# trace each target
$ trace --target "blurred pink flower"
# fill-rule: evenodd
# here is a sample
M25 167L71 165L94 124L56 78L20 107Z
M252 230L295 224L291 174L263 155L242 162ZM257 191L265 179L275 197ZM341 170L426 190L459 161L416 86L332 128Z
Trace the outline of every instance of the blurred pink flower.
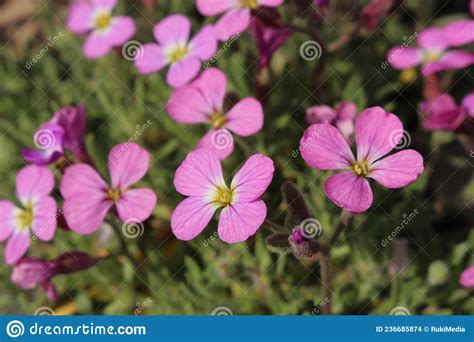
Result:
M32 289L39 286L45 291L50 301L56 301L58 296L52 280L56 275L64 274L68 274L81 271L89 268L95 266L100 259L91 257L88 254L80 252L67 252L56 259L51 261L29 257L23 257L14 267L11 277L11 281L16 285L24 289Z
M256 232L263 223L266 217L267 209L265 203L259 198L265 191L273 178L274 166L271 159L261 154L253 154L235 175L229 188L224 181L220 162L214 153L205 149L199 149L190 153L175 172L174 183L175 187L178 192L188 197L179 204L174 211L171 218L172 231L177 238L183 240L190 240L196 237L207 226L217 209L222 208L218 226L218 234L221 240L228 243L235 243L244 241Z
M224 111L224 103L227 87L227 78L223 72L215 68L210 68L202 73L197 79L190 84L174 91L167 104L167 110L172 118L179 123L191 124L198 123L206 123L210 124L210 130L200 141L197 147L211 149L222 160L228 157L234 149L234 141L231 132L240 136L246 137L255 134L262 129L264 116L262 106L258 100L249 97L241 100L226 113Z
M460 277L460 283L463 287L470 288L474 288L474 266L472 266L463 271Z
M117 3L117 0L74 0L70 8L69 14L66 25L68 30L75 33L88 34L83 49L84 55L91 60L105 56L112 48L120 46L132 38L136 31L135 23L131 17L127 16L112 16L112 12Z
M364 212L371 206L373 199L372 191L367 178L372 178L386 188L401 188L416 180L423 171L423 158L419 153L413 150L405 150L386 156L391 151L400 143L406 133L401 122L397 116L386 112L381 107L372 107L363 111L356 120L355 129L355 137L357 148L357 160L354 156L347 142L337 128L328 124L316 124L309 127L305 132L300 142L300 149L303 159L311 166L320 170L344 170L344 172L329 177L325 185L325 193L336 205L352 212Z
M318 105L308 108L306 112L306 121L310 124L315 124L324 123L333 125L337 127L347 141L350 141L350 138L354 131L354 120L357 113L357 108L355 103L348 101L343 101L334 109L326 105Z
M144 45L142 53L138 55L135 61L135 65L138 71L142 74L148 74L158 71L167 65L171 65L167 75L167 83L174 88L186 85L199 73L201 62L211 58L217 49L217 40L215 36L214 28L210 25L206 26L189 41L191 30L191 22L186 16L177 14L168 16L159 22L153 29L153 34L158 44L150 43Z
M226 41L233 36L245 31L251 22L251 10L257 10L259 6L274 7L280 6L285 0L196 0L196 5L199 12L205 16L213 16L225 13L217 22L215 25L216 33L217 38L222 41Z
M40 165L46 165L54 162L59 158L63 156L66 150L70 150L77 160L84 160L87 155L85 144L85 108L82 104L76 107L65 107L56 112L51 120L41 126L36 132L34 136L34 143L38 149L30 148L24 149L22 153L25 160Z
M14 264L25 254L31 243L30 236L30 229L37 238L44 241L51 241L56 230L57 223L56 210L56 201L49 195L52 191L54 187L54 175L48 168L34 165L29 165L20 170L16 177L16 189L17 195L22 207L18 208L9 201L0 201L0 241L8 240L4 253L7 264Z
M392 66L396 69L407 69L422 64L422 71L423 75L427 76L440 71L451 69L462 69L474 63L474 55L466 51L458 50L449 50L449 48L455 41L459 42L468 35L467 31L460 31L450 38L447 32L451 29L448 27L444 28L438 27L432 27L424 30L420 33L417 39L418 47L410 47L400 46L392 48L389 52L387 57Z
M474 42L474 20L458 20L450 23L445 26L444 32L446 39L450 46L456 47L465 45Z
M134 223L146 220L151 214L157 200L154 192L147 188L130 189L131 185L139 181L146 173L150 166L150 155L146 150L134 143L123 143L116 146L109 152L108 165L111 178L111 187L106 183L95 169L86 164L77 164L66 168L60 188L64 201L63 209L66 222L71 229L83 235L94 233L104 221L105 215L115 205L119 219L127 223Z
M457 106L455 100L448 94L442 94L420 104L420 110L423 114L424 117L422 123L423 127L427 130L444 130L460 132L474 132L472 123L474 122L474 93L470 93L464 97L461 106Z
M313 2L314 6L316 6L322 8L328 7L330 3L330 0L314 0Z

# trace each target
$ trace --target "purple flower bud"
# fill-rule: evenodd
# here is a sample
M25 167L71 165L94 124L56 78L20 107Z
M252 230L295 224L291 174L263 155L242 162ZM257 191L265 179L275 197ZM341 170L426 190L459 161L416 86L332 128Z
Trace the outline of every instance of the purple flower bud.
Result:
M306 240L302 233L301 232L300 228L296 228L294 229L293 229L291 237L293 241L297 244L301 244L306 241Z
M314 0L314 5L318 7L323 8L328 7L330 3L330 0Z

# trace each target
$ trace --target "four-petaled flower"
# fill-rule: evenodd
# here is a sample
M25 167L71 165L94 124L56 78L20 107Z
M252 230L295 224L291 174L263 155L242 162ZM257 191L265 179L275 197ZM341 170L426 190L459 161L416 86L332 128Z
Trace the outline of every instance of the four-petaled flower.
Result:
M210 58L217 51L217 41L213 27L209 25L204 27L193 39L189 40L191 29L191 22L186 16L180 15L170 15L158 23L153 30L153 34L158 44L150 43L144 44L142 54L138 55L135 61L135 65L138 71L142 74L152 73L158 71L167 65L171 65L167 75L167 83L174 88L186 85L199 73L201 62Z
M213 150L221 160L227 158L232 152L234 148L234 142L230 131L240 136L246 137L257 133L263 127L263 108L259 101L253 98L246 98L241 100L226 113L224 111L224 102L227 86L227 78L223 72L214 68L210 68L189 85L176 90L170 98L167 104L167 109L171 117L176 121L182 123L206 123L210 124L210 130L200 141L197 148L205 148Z
M135 23L131 17L127 16L112 16L112 12L117 3L117 0L75 0L71 6L66 25L69 31L82 34L88 33L83 49L84 55L90 59L94 59L102 57L109 53L112 48L121 46L126 42L132 38L136 31Z
M54 187L54 175L48 168L34 165L29 165L20 170L16 177L16 190L18 198L21 204L21 208L16 207L13 203L4 200L0 201L0 241L8 240L4 253L7 264L14 264L25 254L31 243L30 238L30 231L32 231L35 237L43 241L50 241L53 237L56 230L57 223L56 210L56 202L50 195Z
M326 124L316 124L309 127L305 132L300 143L302 158L311 166L320 170L344 170L344 172L331 176L326 182L324 189L327 196L338 206L346 209L351 212L364 212L371 206L373 198L372 191L367 178L371 178L387 188L401 188L416 180L423 171L423 158L419 153L413 150L406 150L387 156L389 152L397 146L404 137L403 125L397 116L386 112L381 107L373 107L363 111L357 119L355 129L355 137L357 148L357 160L354 156L347 142L339 131L334 126Z
M265 192L273 177L274 169L273 160L261 154L252 155L235 175L231 182L230 187L226 185L223 176L220 161L214 153L205 149L199 149L190 153L178 168L174 178L174 184L177 191L182 194L189 197L178 204L171 217L171 225L174 235L180 240L190 240L196 237L208 224L217 209L222 208L218 226L218 234L220 239L228 243L235 243L243 241L255 233L263 223L266 217L267 209L265 204L259 197Z
M131 185L139 181L146 173L150 166L150 155L146 150L134 143L124 143L114 146L109 154L108 166L111 177L111 187L106 183L95 169L86 164L77 164L67 168L63 177L60 188L61 193L64 199L64 216L69 227L73 230L84 235L93 233L101 226L108 211L114 206L120 219L125 222L133 221L138 222L146 220L151 214L156 204L156 194L151 190L147 188L130 189Z
M250 23L251 19L251 11L258 9L259 6L274 7L280 6L285 1L281 0L196 0L196 4L199 12L205 16L214 16L220 14L225 13L217 22L215 25L217 39L224 41L246 30Z

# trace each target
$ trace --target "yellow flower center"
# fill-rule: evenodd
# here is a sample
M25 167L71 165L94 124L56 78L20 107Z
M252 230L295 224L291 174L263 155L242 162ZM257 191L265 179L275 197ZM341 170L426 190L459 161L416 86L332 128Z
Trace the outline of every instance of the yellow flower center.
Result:
M434 62L440 59L440 54L435 52L427 52L423 57L424 61L429 63L430 62Z
M399 76L400 81L404 83L408 83L412 81L416 78L417 72L415 68L410 68L402 71Z
M31 227L34 218L33 207L31 204L26 204L23 210L21 210L17 217L20 229L29 229L29 227Z
M351 168L354 173L359 176L363 177L367 177L370 172L368 163L364 161L362 162L358 162L352 165Z
M214 129L219 129L224 127L227 121L226 117L219 111L215 111L209 116L209 120Z
M257 9L258 7L258 0L240 0L240 6L244 8Z
M107 195L109 199L115 202L119 200L121 197L121 189L111 188L107 190Z
M189 53L189 49L185 46L177 46L169 52L168 56L169 60L173 63L176 63L180 61Z
M233 193L228 187L224 185L224 186L217 188L213 197L213 202L220 207L225 207L231 204L234 198L234 194Z
M94 23L94 25L97 30L103 30L107 28L111 25L112 19L111 13L104 11L99 13L95 16Z

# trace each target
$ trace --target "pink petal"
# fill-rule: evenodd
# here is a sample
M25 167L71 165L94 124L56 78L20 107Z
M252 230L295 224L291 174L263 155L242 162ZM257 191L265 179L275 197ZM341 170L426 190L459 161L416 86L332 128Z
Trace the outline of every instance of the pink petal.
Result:
M197 0L196 3L197 8L200 14L204 16L213 16L227 11L237 6L235 0Z
M250 157L235 175L231 183L231 189L235 191L236 196L235 201L237 203L244 203L253 201L260 197L266 190L272 180L274 171L274 162L268 157L261 154L255 154Z
M413 150L404 150L384 158L376 162L370 166L370 172L369 177L375 180L380 184L387 188L391 188L391 189L404 187L417 179L419 175L423 173L423 157L417 152Z
M406 48L402 46L398 46L391 49L388 54L387 58L392 67L396 69L405 69L413 67L421 63L423 59L423 53L420 49L416 48L412 48L410 47Z
M238 34L246 30L250 23L250 16L251 12L250 9L245 9L238 8L236 9L232 9L222 16L219 20L215 25L216 35L219 40L225 41L229 39L233 36Z
M212 112L207 103L204 94L196 87L192 84L179 88L174 91L167 103L166 108L171 118L177 122L185 124L198 123L207 123L209 120L208 115Z
M123 190L140 180L148 172L150 165L150 154L142 147L134 143L127 143L129 142L119 144L112 148L109 154L108 161L109 159L109 167L112 183L112 187Z
M224 160L233 152L234 148L234 140L232 134L226 129L211 129L203 136L197 145L195 149L206 149L213 152L220 160Z
M446 53L440 61L441 63L445 64L447 68L452 69L459 69L467 67L474 63L474 55L468 52L459 50L451 50Z
M444 28L445 32L445 36L447 37L450 46L456 47L465 45L470 43L474 41L474 20L458 20L450 23Z
M355 159L348 144L338 129L331 125L327 124L315 124L306 129L300 143L300 151L303 158L309 166L322 170L327 170L344 169L351 165Z
M355 129L357 149L357 160L371 163L387 154L399 143L403 136L403 126L399 118L395 114L387 113L380 107L373 107L365 110L360 114L356 121L356 125Z
M355 103L354 102L346 101L342 101L336 108L335 110L337 114L337 119L340 120L350 120L354 119L357 113L357 107Z
M82 235L86 235L91 234L100 228L108 211L112 207L113 202L107 199L104 193L96 191L85 191L83 192L74 194L74 195L64 200L63 208L65 220L70 228Z
M226 117L228 120L226 127L236 134L245 137L255 134L262 129L263 125L264 115L262 106L260 102L253 98L246 98L241 100L227 113Z
M29 165L19 171L16 177L16 192L22 204L27 204L31 202L35 203L42 198L45 197L51 193L54 187L54 182L55 182L53 173L46 167L33 165Z
M113 23L109 30L105 34L108 41L111 46L120 46L122 45L133 37L136 31L136 27L132 17L126 16L113 17Z
M202 60L206 60L212 57L216 53L218 45L218 41L216 35L215 29L212 25L207 25L201 29L197 35L190 41L189 46L192 55L198 57Z
M5 249L4 253L5 257L6 264L13 265L17 263L26 252L28 249L31 243L30 239L29 230L23 230L21 231L14 231L8 240Z
M306 110L306 121L310 124L317 124L321 123L330 124L336 119L336 111L328 105L318 105L310 107Z
M464 120L464 113L457 106L453 98L447 94L442 94L433 98L428 102L422 102L420 105L420 110L424 116L422 123L423 127L427 130L453 130L461 124Z
M116 8L117 2L119 0L91 0L91 2L95 8L96 7L107 8L107 9L112 10L115 6Z
M340 207L352 212L364 212L371 206L373 199L372 191L368 182L365 178L357 176L351 171L345 171L345 172L331 176L325 183L324 191L333 203Z
M132 189L127 191L123 193L121 198L116 204L117 209L120 219L125 222L130 221L136 222L140 222L144 221L149 218L156 204L157 198L154 192L146 187L142 189Z
M57 211L56 201L52 197L48 196L40 200L40 201L35 207L35 215L34 220L32 226L32 231L40 240L45 241L50 241L53 237L55 233L57 225L57 216L56 209Z
M279 5L283 4L284 0L258 0L258 4L261 6L274 7L281 6Z
M349 142L350 140L351 135L354 133L354 121L352 120L338 120L335 125L339 130L347 141Z
M2 200L0 202L0 241L4 241L10 236L14 229L14 212L16 208L11 202Z
M110 43L105 34L101 32L97 32L93 31L86 39L83 48L83 52L86 58L91 59L97 59L102 57L106 55L110 51L112 47Z
M183 44L187 43L190 35L191 29L191 22L186 16L178 14L174 14L166 17L157 24L153 29L153 34L157 42L164 46L167 46L171 44L181 43Z
M469 93L471 94L466 95L463 100L462 103L462 108L466 115L471 118L474 118L474 93Z
M171 65L167 75L167 83L172 87L176 88L181 87L189 83L199 72L201 64L200 60L196 57L191 56L184 59L177 63Z
M101 193L105 193L109 187L93 167L86 164L77 164L66 168L60 186L60 191L64 199L66 199L82 192L88 192L92 190Z
M463 271L460 277L460 283L463 287L470 288L474 288L474 266L472 266Z
M92 9L88 3L84 1L74 1L70 8L69 14L67 19L66 26L69 31L76 33L84 33L91 30L93 28Z
M202 94L203 98L207 105L202 108L209 114L214 111L222 111L226 92L227 90L227 78L225 74L220 70L216 68L209 68L202 73L193 83L192 85L196 87Z
M443 28L435 27L429 27L421 32L417 40L418 44L421 48L426 49L432 51L444 51L449 47L449 43L447 37L445 36L445 32Z
M173 234L180 240L190 240L196 237L200 233L201 233L208 224L217 208L213 205L205 200L204 197L189 197L178 204L171 217L171 226Z
M181 164L176 171L174 179L174 184L177 191L182 194L188 196L206 196L216 187L220 187L225 185L222 173L221 163L214 153L204 149L199 149L189 153L186 158Z
M140 74L147 74L152 73L158 71L166 65L167 61L163 51L161 47L156 44L150 43L148 44L144 44L140 54L138 53L134 62L136 68Z
M237 243L247 240L250 236L254 235L261 226L266 218L267 210L265 203L261 200L248 203L235 203L224 208L221 212L218 228L218 233L221 240L228 243Z

